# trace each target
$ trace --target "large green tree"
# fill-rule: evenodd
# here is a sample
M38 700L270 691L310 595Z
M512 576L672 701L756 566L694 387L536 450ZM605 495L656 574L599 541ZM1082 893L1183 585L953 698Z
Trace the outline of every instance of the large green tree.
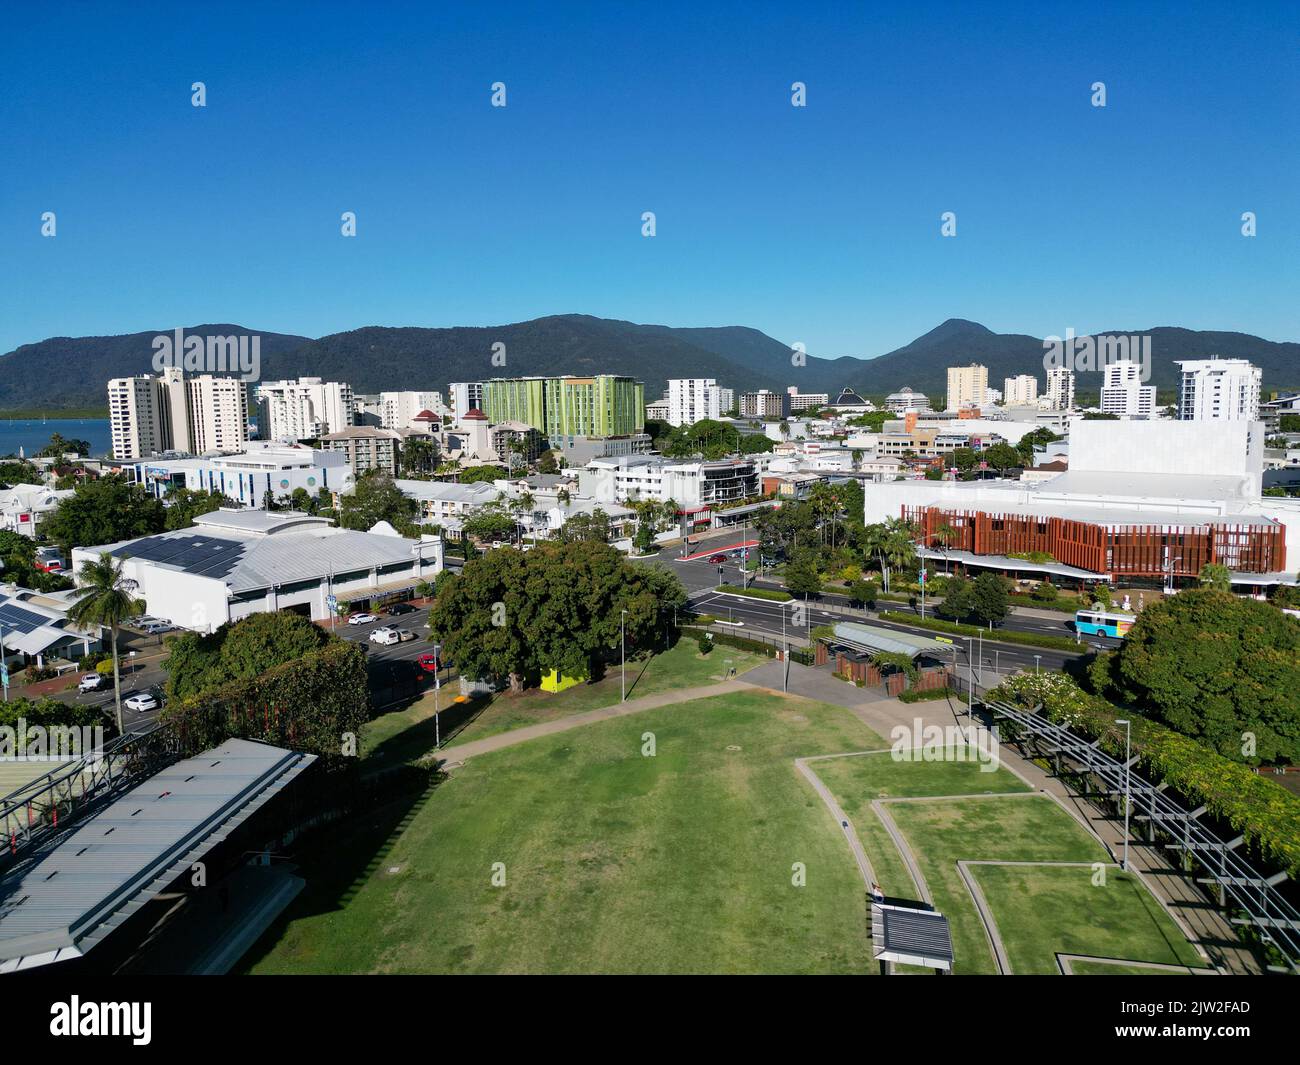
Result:
M372 472L357 479L354 490L351 494L342 497L338 517L339 525L346 529L365 531L381 521L387 521L398 528L408 527L413 523L418 511L417 501L403 494L390 475L382 472Z
M221 493L204 490L193 491L187 488L178 488L166 497L166 507L165 526L167 530L185 529L191 526L197 516L217 510L222 507L238 507L238 503Z
M593 542L543 544L527 552L504 548L467 563L458 577L441 582L430 620L431 638L442 644L442 654L467 676L505 680L517 691L553 667L568 676L589 675L605 662L617 660L621 618L629 654L659 646L671 622L673 608L681 609L686 604L686 593L675 576L660 567L632 564L613 548Z
M1124 694L1145 711L1181 733L1200 739L1224 756L1243 760L1300 764L1300 623L1268 604L1212 589L1188 589L1143 609L1118 654L1116 674Z
M302 615L287 610L253 614L236 622L224 625L212 634L186 632L168 640L169 654L162 667L168 674L168 693L173 698L185 698L236 680L250 679L279 664L299 659L330 641L329 634Z
M75 489L72 496L61 501L55 511L46 518L42 528L45 535L66 549L79 546L105 545L161 532L166 526L166 515L163 503L149 494L141 485L128 483L121 475L111 475L81 484Z

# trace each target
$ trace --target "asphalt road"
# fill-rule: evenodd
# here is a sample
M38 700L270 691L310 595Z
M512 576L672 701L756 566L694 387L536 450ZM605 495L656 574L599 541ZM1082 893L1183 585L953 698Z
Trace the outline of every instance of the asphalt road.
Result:
M845 595L825 593L806 602L803 626L793 626L793 605L716 592L719 583L742 584L743 576L739 559L730 558L720 567L704 559L688 561L679 558L680 548L673 547L639 561L663 563L679 576L696 610L739 622L737 634L752 633L781 637L783 610L786 635L806 640L810 628L846 620L860 621L922 636L942 635L921 627L880 620L875 614L864 619L860 612L846 613L849 601ZM1076 653L996 642L997 629L986 634L981 652L979 638L972 640L973 651L968 651L966 637L953 637L958 664L989 674L1017 669L1059 669L1069 660L1092 650L1118 647L1121 641L1102 638L1086 638ZM1002 628L1015 631L1073 638L1072 617L1062 612L1059 617L1042 617L1021 613L1014 608ZM733 545L747 538L742 530L709 538L693 551L709 548L715 553L728 554ZM906 613L913 610L908 604L879 601L878 608ZM750 581L751 586L780 589L780 581L766 577Z

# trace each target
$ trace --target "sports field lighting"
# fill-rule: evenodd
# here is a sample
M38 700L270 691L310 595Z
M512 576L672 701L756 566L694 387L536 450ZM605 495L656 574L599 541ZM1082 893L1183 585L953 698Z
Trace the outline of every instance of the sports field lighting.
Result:
M1126 731L1124 774L1124 798L1125 810L1122 870L1128 871L1129 859L1129 833L1130 801L1131 723L1129 719L1116 719L1115 724L1124 726Z

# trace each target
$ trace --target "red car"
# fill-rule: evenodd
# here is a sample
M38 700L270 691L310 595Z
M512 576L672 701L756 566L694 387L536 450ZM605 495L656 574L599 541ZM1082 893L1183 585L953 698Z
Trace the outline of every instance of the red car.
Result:
M443 668L442 663L432 654L424 654L418 657L417 662L418 666L424 671L430 673L435 673Z
M711 564L722 564L727 561L727 557L722 554L713 554L706 561Z

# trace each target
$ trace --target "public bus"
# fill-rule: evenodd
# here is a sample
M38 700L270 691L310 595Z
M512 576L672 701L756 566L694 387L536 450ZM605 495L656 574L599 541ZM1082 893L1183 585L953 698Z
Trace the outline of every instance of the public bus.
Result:
M1093 609L1077 611L1075 615L1075 632L1081 635L1097 635L1118 638L1125 638L1137 617L1131 614Z

